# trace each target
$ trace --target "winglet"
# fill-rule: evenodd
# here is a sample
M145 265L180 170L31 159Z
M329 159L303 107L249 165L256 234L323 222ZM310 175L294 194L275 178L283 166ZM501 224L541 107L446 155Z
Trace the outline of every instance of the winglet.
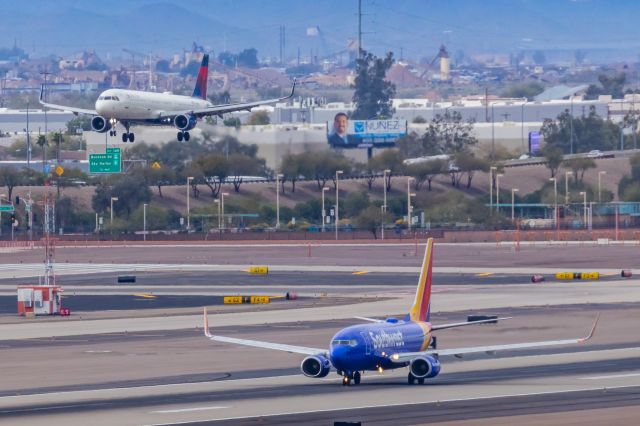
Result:
M205 306L203 309L203 326L204 334L205 336L210 338L213 337L210 332L209 329L208 318L207 309Z
M297 78L294 78L292 89L290 95L283 99L288 99L293 97L294 95L296 85L297 81Z
M593 337L600 317L600 313L597 314L599 315L597 315L589 335L584 338L578 340L578 343L583 343L589 340Z

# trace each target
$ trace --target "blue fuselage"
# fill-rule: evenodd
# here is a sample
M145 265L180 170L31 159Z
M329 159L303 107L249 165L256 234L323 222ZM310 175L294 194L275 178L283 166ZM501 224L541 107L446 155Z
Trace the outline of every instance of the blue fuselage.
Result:
M398 321L399 322L385 322L352 326L340 331L333 337L330 348L330 359L332 364L338 371L349 372L383 369L391 369L401 367L407 364L393 363L389 357L393 354L407 352L416 352L425 350L430 338L430 324L422 323Z

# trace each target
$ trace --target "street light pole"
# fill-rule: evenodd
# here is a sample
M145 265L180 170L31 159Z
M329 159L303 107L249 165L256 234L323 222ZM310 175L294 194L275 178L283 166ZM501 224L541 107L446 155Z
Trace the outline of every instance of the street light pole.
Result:
M581 191L580 194L581 195L583 196L583 214L584 226L586 229L587 225L587 209L586 204L587 206L586 195L586 191Z
M606 171L599 171L598 176L598 202L600 205L601 201L601 179L602 175L606 174Z
M493 173L497 170L497 166L491 166L490 169L489 177L490 193L490 212L492 215L493 211Z
M110 223L111 233L113 230L112 231L113 222L113 205L114 201L118 201L118 197L111 197L110 202Z
M214 199L214 203L218 204L217 205L217 212L218 226L218 230L220 233L221 225L221 209L220 211L221 204L220 199Z
M558 212L557 189L557 181L556 177L553 177L548 180L553 181L554 185L554 221L557 225L558 216Z
M381 237L383 241L384 239L385 217L385 216L387 209L387 174L391 173L391 169L385 169L383 173L383 195L382 218Z
M222 229L225 229L226 226L224 218L224 197L230 195L227 193L221 193L221 204L220 202L221 209L221 213Z
M189 188L191 180L195 178L190 176L191 177L187 177L187 184L186 188L187 192L187 231L189 231L190 227L190 188Z
M570 171L566 171L568 172L565 172L565 204L569 204L569 193L568 180L569 176L573 174L574 173Z
M407 180L407 219L408 231L412 230L411 229L411 198L410 183L415 179L412 177L408 177Z
M343 170L337 170L336 173L336 200L335 221L335 239L338 240L338 234L339 212L339 175L343 174Z
M146 226L146 210L148 205L149 204L145 203L143 205L143 241L146 241L146 233L147 235Z
M280 225L280 212L279 193L279 184L280 180L283 176L283 174L276 174L276 224L275 226L276 230L279 229Z
M497 175L496 173L496 196L495 200L496 208L496 212L499 212L499 200L500 178L504 176L503 175L502 173L498 173Z
M511 193L511 219L512 223L514 222L515 218L515 193L519 191L519 189L517 188L512 188Z
M325 187L323 187L322 190L322 206L321 204L322 212L321 216L322 220L321 231L325 232L326 213L325 206L325 193L331 188Z

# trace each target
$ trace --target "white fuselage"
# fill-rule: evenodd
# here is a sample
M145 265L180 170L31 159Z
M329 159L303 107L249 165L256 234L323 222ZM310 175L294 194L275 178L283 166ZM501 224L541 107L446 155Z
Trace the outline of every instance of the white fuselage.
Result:
M170 113L214 107L212 103L208 101L188 96L176 95L169 93L160 93L119 89L110 89L101 93L95 104L95 109L98 114L108 119L115 119L121 121L132 121L157 120Z

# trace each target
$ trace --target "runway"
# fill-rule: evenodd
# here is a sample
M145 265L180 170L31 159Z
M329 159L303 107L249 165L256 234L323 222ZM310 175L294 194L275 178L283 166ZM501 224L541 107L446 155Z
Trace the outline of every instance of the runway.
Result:
M199 307L169 306L114 311L88 310L70 318L40 318L29 320L0 315L0 419L16 425L61 424L129 425L174 424L297 424L326 425L338 420L384 425L411 424L635 424L640 397L640 285L636 279L622 280L612 277L598 282L530 283L526 274L478 266L473 273L438 272L434 279L432 323L463 321L472 313L514 317L495 325L485 325L438 331L438 346L443 348L582 337L587 334L598 311L602 316L594 339L582 345L442 359L443 372L423 386L406 385L407 369L365 374L359 386L343 387L334 372L324 379L309 379L298 373L303 356L211 342L202 335L202 318ZM335 271L325 265L324 272L277 270L267 277L250 276L240 271L139 271L136 286L116 285L117 271L61 275L65 288L80 295L131 298L134 292L150 290L156 294L187 298L228 292L294 289L304 292L324 292L325 296L258 307L210 306L210 325L217 334L324 348L337 330L357 322L352 316L403 316L412 300L416 276L409 272L353 274L349 271ZM15 278L5 276L0 282L0 291L15 291ZM396 258L385 264L396 268ZM321 261L312 266L322 269Z

